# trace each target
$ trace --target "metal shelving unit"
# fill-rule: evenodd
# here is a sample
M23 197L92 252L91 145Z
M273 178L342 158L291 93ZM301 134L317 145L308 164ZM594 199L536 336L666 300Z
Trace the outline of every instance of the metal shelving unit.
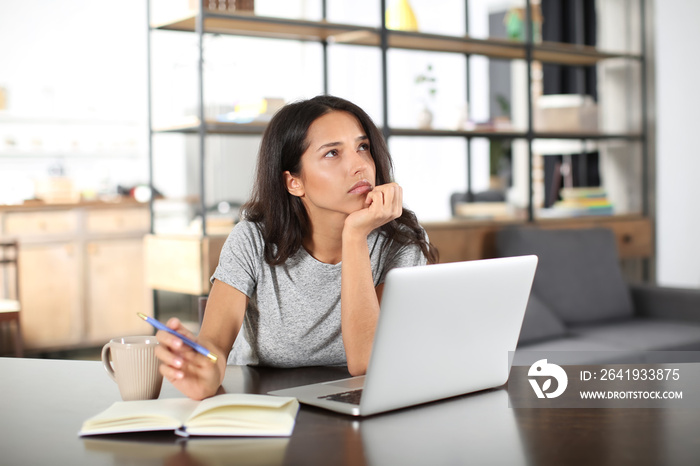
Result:
M526 21L526 41L520 42L497 39L476 39L467 34L461 37L390 30L386 28L384 17L386 1L380 0L382 24L377 28L335 23L326 20L326 0L322 1L323 18L319 21L256 16L249 13L226 13L203 10L189 13L173 20L154 24L150 24L150 1L148 2L149 16L149 45L148 49L149 71L149 156L151 186L154 174L152 140L154 135L164 133L197 134L199 138L200 185L199 212L202 218L201 236L207 236L205 192L206 136L210 134L229 135L261 135L266 125L260 123L242 124L206 120L204 115L203 38L206 34L218 34L317 42L323 45L323 89L328 90L328 47L334 44L344 44L380 48L382 67L383 113L382 130L385 137L459 137L467 139L467 170L470 171L471 159L469 150L471 138L526 140L528 145L529 158L527 222L536 221L533 205L533 140L538 139L559 139L580 140L585 148L586 141L604 141L617 140L642 143L642 187L644 196L642 217L650 212L646 197L648 177L648 154L646 129L647 107L644 94L646 87L646 63L644 46L639 54L610 52L587 46L548 42L536 43L532 40L530 0L525 1ZM388 120L388 87L387 52L392 49L400 49L465 55L468 68L469 56L480 55L496 59L525 60L527 67L528 105L528 124L526 130L487 130L457 131L437 129L392 128ZM642 76L642 131L630 133L579 132L536 132L533 125L532 65L534 61L571 66L591 66L609 59L633 60L640 63ZM180 121L164 127L153 127L150 116L151 84L150 67L151 57L150 34L163 30L196 34L198 41L198 114L185 121ZM640 0L642 22L641 27L642 45L645 41L645 22L644 0ZM471 191L469 172L467 191ZM465 11L468 11L468 0L465 0ZM152 217L154 209L151 204Z

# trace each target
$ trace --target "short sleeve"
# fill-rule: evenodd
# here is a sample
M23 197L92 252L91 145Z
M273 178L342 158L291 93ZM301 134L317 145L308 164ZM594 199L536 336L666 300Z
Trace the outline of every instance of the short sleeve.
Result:
M242 221L233 228L222 249L217 267L210 281L217 279L237 289L250 298L254 293L257 285L264 249L264 242L260 231L254 223L246 221Z
M419 266L427 264L427 258L423 253L419 245L415 244L400 245L396 243L386 244L390 240L380 233L376 238L371 256L375 256L375 252L379 250L379 254L372 258L373 265L376 265L375 274L375 286L384 283L387 274L390 270L395 268ZM426 241L428 241L427 234L425 235Z

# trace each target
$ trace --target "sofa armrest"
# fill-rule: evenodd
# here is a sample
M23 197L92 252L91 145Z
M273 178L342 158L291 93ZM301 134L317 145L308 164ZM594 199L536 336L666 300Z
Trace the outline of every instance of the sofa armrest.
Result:
M633 283L629 285L634 307L635 315L639 316L700 323L700 289L664 287L645 283Z

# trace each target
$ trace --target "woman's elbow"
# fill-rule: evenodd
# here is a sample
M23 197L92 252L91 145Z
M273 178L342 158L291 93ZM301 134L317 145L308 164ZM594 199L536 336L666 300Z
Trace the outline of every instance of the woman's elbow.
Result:
M347 364L348 370L351 376L355 377L356 376L361 376L366 374L367 368L367 362L355 361L349 359Z
M366 374L366 367L361 367L363 368L358 367L354 367L348 366L348 370L351 376L355 377L357 376L361 376Z

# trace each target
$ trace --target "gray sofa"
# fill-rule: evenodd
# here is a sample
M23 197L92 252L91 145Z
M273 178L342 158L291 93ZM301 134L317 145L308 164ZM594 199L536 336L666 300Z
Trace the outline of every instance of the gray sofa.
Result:
M625 282L619 265L614 233L604 228L564 230L551 230L532 227L520 227L500 230L496 237L496 247L499 257L535 254L540 258L516 353L514 365L526 365L555 352L564 356L561 363L588 364L607 362L674 362L699 360L692 351L700 351L700 290L667 288L646 284L630 284ZM669 360L658 360L659 351L684 353L664 353L664 357L673 354Z

